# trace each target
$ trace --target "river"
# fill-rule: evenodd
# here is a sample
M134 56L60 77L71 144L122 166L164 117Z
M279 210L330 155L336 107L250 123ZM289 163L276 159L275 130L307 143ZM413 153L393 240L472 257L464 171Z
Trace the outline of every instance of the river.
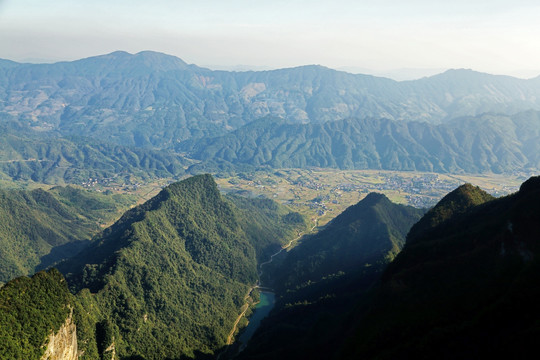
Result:
M238 352L241 352L247 345L249 341L259 327L262 320L268 315L275 305L275 293L266 289L273 290L257 284L250 291L256 288L260 288L260 301L256 306L253 313L249 318L249 322L246 328L242 330L241 334L235 343L239 344ZM271 255L269 260L260 264L259 267L259 279L263 272L263 267L268 264L272 263L274 258L289 248L292 244L300 239L304 235L301 232L297 237L291 240L287 245L283 246L275 253ZM239 319L238 319L229 336L231 339L234 334ZM315 223L310 232L314 231L318 224L318 219L315 219ZM217 358L220 359L223 353L220 353ZM242 313L239 318L244 315Z
M242 332L238 340L240 344L240 351L242 351L245 347L259 326L261 322L270 312L274 306L275 302L275 295L273 292L261 291L260 294L260 301L257 305L253 313L249 318L249 322L246 328Z

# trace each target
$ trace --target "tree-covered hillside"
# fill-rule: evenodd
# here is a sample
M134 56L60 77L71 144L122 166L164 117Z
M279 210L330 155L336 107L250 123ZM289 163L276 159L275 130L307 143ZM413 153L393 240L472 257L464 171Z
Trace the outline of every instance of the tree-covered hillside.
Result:
M419 220L424 211L413 207L395 204L382 194L370 193L359 203L348 208L317 234L307 237L302 244L289 252L281 267L280 275L276 281L278 287L289 290L307 282L316 282L323 278L340 272L345 273L355 272L365 267L379 268L386 265L399 253L405 242L406 234L414 223Z
M171 177L178 176L184 173L184 168L189 162L175 154L110 144L87 138L76 137L68 138L62 138L57 135L34 131L28 127L16 125L12 122L0 123L0 179L6 180L25 181L31 180L40 183L58 184L81 183L91 178L112 178L121 174L135 175L145 179L153 177Z
M54 269L47 272L39 272L31 278L23 277L12 280L0 289L0 360L40 360L48 342L48 336L52 333L56 333L68 317L74 306L74 299L68 290L66 282L60 273Z
M540 177L533 177L523 183L519 191L512 195L495 199L474 186L464 185L449 194L415 226L416 230L409 233L405 246L384 271L380 281L367 292L358 292L366 285L361 276L340 284L334 280L333 285L324 289L334 297L321 298L316 302L298 302L277 312L269 318L240 357L248 359L296 359L300 357L315 359L386 359L527 358L536 351L536 339L540 332L539 313L536 302L540 294L538 257L540 253Z
M8 190L0 190L0 282L5 282L17 276L32 274L36 271L75 254L88 244L92 236L100 231L100 225L116 219L134 200L130 196L116 195L106 195L87 191L72 187L56 187L48 191L38 189L30 191Z
M257 280L257 251L275 247L305 227L304 221L281 221L275 224L277 230L270 228L269 223L275 219L287 219L288 212L282 207L263 200L235 199L233 203L221 196L211 175L199 175L169 186L148 202L129 211L82 252L58 267L66 274L71 288L80 292L80 298L99 309L101 321L107 321L107 327L116 335L115 348L120 357L139 357L150 359L193 357L196 353L211 354L224 345L248 290Z
M369 312L356 325L339 357L389 359L419 357L430 358L486 357L501 358L525 358L536 350L536 336L540 332L538 307L534 304L540 294L538 264L540 245L540 177L533 177L522 184L519 192L506 197L487 201L454 214L445 221L411 234L404 249L386 271L378 293ZM479 194L478 190L470 187L456 190L469 199ZM454 198L460 194L451 194Z
M531 111L510 116L485 114L474 118L462 118L440 125L417 122L402 122L385 119L355 118L319 124L293 124L280 119L270 118L261 119L223 136L190 141L180 144L179 148L187 152L195 159L203 160L209 168L227 168L218 161L240 166L268 166L274 168L297 168L314 167L352 169L410 170L458 173L507 172L528 168L540 169L540 113Z

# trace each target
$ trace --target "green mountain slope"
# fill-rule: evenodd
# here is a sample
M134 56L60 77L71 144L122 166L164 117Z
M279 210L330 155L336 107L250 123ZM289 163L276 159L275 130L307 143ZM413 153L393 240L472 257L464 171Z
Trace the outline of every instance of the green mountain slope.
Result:
M72 288L81 291L79 296L100 311L99 319L106 320L112 333L117 334L115 345L118 356L154 359L192 357L199 353L211 354L224 345L248 290L257 280L257 251L276 246L287 239L274 238L275 234L293 234L304 226L303 222L283 223L280 231L269 231L265 223L286 214L283 208L256 200L241 212L232 202L221 196L213 179L208 175L199 175L169 186L148 202L129 211L116 223L105 231L84 251L59 266L60 270L65 273ZM237 204L250 201L235 200ZM251 227L243 229L249 221ZM248 212L254 214L248 218Z
M494 199L494 197L479 188L469 184L464 184L444 197L415 224L412 227L407 235L408 242L412 242L417 241L422 238L429 238L431 229L443 223L448 220L465 213L473 207Z
M7 180L31 180L36 182L57 184L74 183L81 183L91 178L111 178L120 174L129 174L147 178L158 176L163 177L177 176L184 173L183 166L189 163L178 155L162 152L107 144L95 140L80 138L74 138L68 139L33 131L25 126L21 127L10 123L0 124L0 178Z
M385 270L379 283L363 294L352 290L363 285L360 277L344 285L357 297L349 301L339 292L333 300L327 300L328 315L321 314L322 307L315 308L305 305L303 309L288 313L289 317L269 319L255 340L246 350L245 358L256 359L284 358L291 359L301 356L312 359L383 359L440 358L444 359L467 358L526 358L536 350L536 337L540 334L539 313L536 301L540 294L538 257L540 250L540 177L534 177L523 183L518 193L497 199L470 185L461 186L446 197L415 226L416 230L409 233L405 246ZM270 325L279 327L280 321L301 324L303 331L296 333L291 325L282 327L277 334Z
M71 187L57 187L48 191L37 189L32 191L0 190L0 282L5 282L17 276L32 274L36 271L75 254L88 244L91 237L100 230L100 224L113 220L119 215L119 211L128 207L134 200L127 196L97 194Z
M335 280L320 287L316 294L324 294L323 289L334 297L319 298L317 302L298 302L275 313L266 322L240 357L248 359L295 359L300 357L314 359L402 359L421 358L425 359L486 358L526 358L536 351L536 337L540 334L539 313L536 301L540 294L538 257L540 249L540 177L534 177L523 183L518 193L502 198L494 199L482 190L467 184L450 193L418 222L408 234L406 243L402 250L384 271L379 283L366 292L364 278L358 277L340 283Z
M192 65L172 56L147 51L136 54L117 52L76 61L51 64L19 64L7 61L0 69L0 112L14 115L19 121L44 130L54 130L66 135L93 137L118 144L164 148L173 148L178 141L208 135L215 136L237 128L263 116L279 116L295 123L332 121L351 117L427 121L436 123L463 116L474 116L487 112L505 113L509 114L531 109L540 110L540 83L537 79L525 80L479 73L468 70L452 70L430 78L413 81L400 82L366 75L355 75L333 70L320 66L308 66L270 71L240 72L213 71Z
M265 321L248 346L239 356L244 359L301 358L320 358L326 356L334 344L340 341L342 322L347 320L347 315L381 275L384 268L400 250L404 243L407 230L422 216L423 211L412 207L394 204L381 194L372 193L355 205L350 207L332 221L325 229L306 239L298 246L289 252L281 264L274 285L278 298L275 309Z
M218 161L236 165L265 166L280 168L328 167L346 169L373 169L479 173L484 172L508 172L519 169L540 167L540 113L531 111L510 116L485 114L475 118L462 118L440 125L416 122L402 122L385 119L356 118L317 124L292 124L279 119L269 118L260 119L226 135L185 142L179 145L180 149L189 153L192 158L203 160L209 168L225 166Z

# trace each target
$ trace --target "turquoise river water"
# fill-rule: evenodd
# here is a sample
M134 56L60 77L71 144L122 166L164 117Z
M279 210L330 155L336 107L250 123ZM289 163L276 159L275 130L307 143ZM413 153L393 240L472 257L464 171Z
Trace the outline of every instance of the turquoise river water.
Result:
M275 294L271 292L261 291L260 294L260 302L257 304L253 314L249 318L249 323L247 327L243 330L238 340L241 344L240 351L245 347L257 329L260 325L261 321L267 316L274 306L275 302Z

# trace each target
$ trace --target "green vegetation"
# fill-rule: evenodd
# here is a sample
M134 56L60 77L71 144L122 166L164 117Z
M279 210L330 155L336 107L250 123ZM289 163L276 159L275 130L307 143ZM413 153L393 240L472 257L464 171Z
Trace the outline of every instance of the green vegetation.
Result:
M342 350L342 356L385 359L403 358L405 348L409 357L437 358L441 357L454 358L475 354L484 357L521 358L536 350L536 343L532 340L540 330L538 322L539 314L536 300L540 294L538 266L540 223L540 182L538 176L525 182L517 194L493 200L459 211L445 221L428 229L430 241L424 240L424 233L411 234L404 249L387 270L372 308L355 327L354 336L357 342L349 341ZM469 193L459 189L451 196L471 198Z
M412 225L422 217L423 211L412 207L394 204L381 194L371 193L357 204L348 208L317 234L307 237L303 240L301 245L290 251L282 266L282 277L278 277L276 282L279 287L290 290L307 282L316 282L327 276L338 273L356 272L363 267L380 267L385 265L397 255L405 243L405 236Z
M55 333L66 320L73 306L73 299L61 274L56 270L52 269L47 272L39 272L31 278L20 277L9 282L0 289L0 360L39 360L45 350L47 339L51 332Z
M404 244L407 231L423 214L422 210L392 203L383 194L371 193L359 203L348 208L317 234L307 237L296 247L290 251L280 265L273 284L279 298L271 317L265 320L248 347L239 357L246 359L259 358L263 359L280 358L322 358L328 354L328 350L340 341L342 323L347 321L348 312L352 310L381 275L384 268L396 255Z
M180 156L169 153L129 147L107 144L94 139L76 137L68 138L61 138L35 131L30 128L11 123L1 123L0 128L0 179L16 181L30 181L53 184L81 184L91 178L112 179L122 174L126 174L148 180L153 177L172 177L182 175L188 162Z
M408 235L408 242L413 241L418 237L428 237L430 229L442 224L446 220L464 213L471 208L494 199L495 198L479 188L469 184L464 184L441 199L436 206L429 210L421 220L412 227Z
M83 252L58 266L66 274L71 287L81 293L86 306L94 306L99 309L96 320L99 325L98 348L102 349L114 333L116 353L123 357L140 357L147 359L194 357L196 353L211 354L224 345L248 290L257 280L257 250L264 251L277 247L286 239L275 236L292 236L305 227L304 221L270 200L233 198L229 201L221 196L211 176L202 174L171 185L149 201L128 211L114 225L107 229ZM282 220L275 230L270 224L275 219Z
M38 189L30 191L10 190L0 190L0 282L5 282L17 276L29 275L54 263L75 254L88 244L91 237L100 230L100 225L116 219L120 211L125 209L134 202L134 198L123 195L106 195L87 191L72 187L56 187L48 191Z
M510 116L486 114L472 118L461 118L438 126L424 122L408 122L364 117L318 123L288 123L280 119L264 118L250 123L241 128L219 137L205 138L180 144L179 148L189 153L190 157L204 161L195 168L203 168L206 164L211 169L227 169L226 165L279 168L301 168L312 167L350 169L376 169L435 172L442 173L506 173L527 168L540 169L540 136L540 113L530 111Z
M286 244L288 239L296 237L299 232L307 229L307 225L303 216L296 212L292 212L287 208L267 198L247 198L236 195L228 195L226 198L233 202L239 211L240 215L239 219L245 232L250 239L257 255L257 262L263 262L282 245Z

